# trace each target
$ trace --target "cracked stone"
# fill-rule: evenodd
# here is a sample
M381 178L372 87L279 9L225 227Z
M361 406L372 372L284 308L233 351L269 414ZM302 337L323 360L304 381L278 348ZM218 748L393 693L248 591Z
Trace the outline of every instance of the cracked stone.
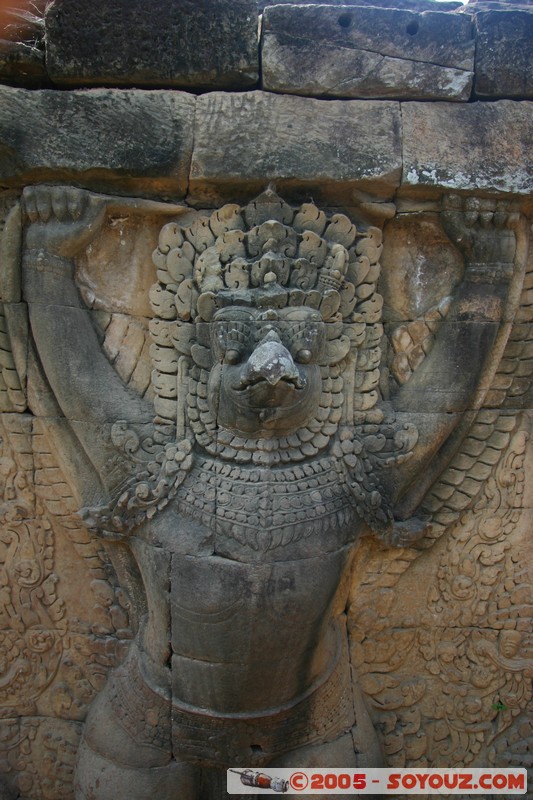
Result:
M507 100L488 103L481 102L465 104L439 103L402 103L403 141L403 173L402 186L416 186L418 190L437 186L454 190L486 190L525 194L531 192L533 187L531 171L528 167L533 130L533 108L531 103Z
M414 12L405 10L368 7L357 7L282 5L266 8L264 13L262 51L263 87L270 91L328 97L467 100L470 96L473 77L474 47L471 18L439 12Z
M392 102L352 101L344 102L280 95L258 91L240 94L212 93L198 97L189 199L194 204L215 202L215 198L233 197L237 186L251 195L260 191L273 179L280 190L286 184L289 188L312 186L316 197L335 197L337 203L342 194L349 203L353 189L371 184L376 195L389 197L398 183L401 170L398 103Z

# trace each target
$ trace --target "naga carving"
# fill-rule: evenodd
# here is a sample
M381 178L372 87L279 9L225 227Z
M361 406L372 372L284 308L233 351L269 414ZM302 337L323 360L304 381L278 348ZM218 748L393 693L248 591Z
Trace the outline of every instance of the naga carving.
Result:
M295 210L270 189L245 207L229 204L210 214L154 203L99 196L73 188L38 186L25 189L22 279L39 387L34 402L65 423L49 429L64 462L75 466L80 515L88 529L105 540L131 604L136 633L128 653L91 706L79 750L75 784L77 799L116 797L222 797L224 769L233 766L373 766L384 762L359 686L350 673L346 612L358 544L363 536L375 535L384 547L427 547L444 531L445 504L439 501L439 486L473 425L477 425L506 346L524 275L526 235L522 218L508 206L474 198L444 199L440 223L464 258L464 277L451 295L425 314L422 327L411 324L392 335L392 390L386 388L382 299L378 291L382 231L306 203ZM150 292L151 319L135 321L139 360L151 358L150 385L108 357L119 322L100 306L84 272L84 262L108 217L123 208L168 217L152 257L158 277ZM486 661L510 663L487 638L477 649ZM112 594L101 602L117 617L116 629L129 626Z

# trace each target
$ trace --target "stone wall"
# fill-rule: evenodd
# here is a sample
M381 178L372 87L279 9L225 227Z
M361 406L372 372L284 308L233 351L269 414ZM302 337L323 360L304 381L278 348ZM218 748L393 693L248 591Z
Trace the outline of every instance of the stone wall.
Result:
M51 302L21 275L21 253L29 250L29 223L64 214L64 197L47 208L20 200L25 186L67 186L105 197L107 216L91 242L76 257L76 284L102 352L130 393L151 403L161 394L153 375L148 328L155 315L149 287L162 277L150 261L162 226L171 219L186 227L230 202L243 208L270 185L293 209L311 201L326 213L353 221L363 239L356 258L366 257L376 278L361 278L359 300L384 297L375 321L385 330L379 349L367 347L379 402L415 420L421 434L438 417L457 426L397 500L396 519L407 519L419 508L431 523L418 543L363 536L357 545L345 614L354 686L360 687L388 766L533 766L532 677L532 550L533 258L531 254L533 103L533 9L529 3L480 2L351 2L267 4L253 0L113 0L38 0L17 12L0 10L0 299L0 719L0 800L71 800L76 756L88 710L137 634L146 604L136 565L125 545L106 542L79 518L80 507L98 504L109 463L120 472L118 452L133 453L128 436L89 407L67 413L54 384L53 352L68 367L70 343L47 317L48 345L39 342L37 307ZM508 261L491 255L512 230L515 271L483 370L477 374L471 348L456 354L448 388L439 383L438 337L468 264ZM453 392L470 370L477 376L466 400ZM455 324L473 338L476 324L469 311ZM465 223L454 239L448 219L457 212ZM411 384L413 398L401 390L420 369L427 377ZM67 295L56 301L58 319L71 304ZM103 440L99 457L88 442ZM102 390L95 376L95 407Z
M176 88L194 92L220 89L234 91L255 89L312 97L416 100L531 99L533 79L529 54L532 21L527 3L476 2L462 8L461 3L426 0L366 3L292 4L270 5L249 0L180 4L129 2L95 3L83 9L76 0L46 3L40 0L23 16L9 18L0 50L0 77L17 85L68 88L95 86Z

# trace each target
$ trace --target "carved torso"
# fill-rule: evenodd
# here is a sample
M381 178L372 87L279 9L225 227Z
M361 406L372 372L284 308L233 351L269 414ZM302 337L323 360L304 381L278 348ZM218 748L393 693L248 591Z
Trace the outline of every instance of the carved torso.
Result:
M173 554L171 570L171 626L173 634L173 693L175 698L193 706L231 712L275 708L301 695L330 668L338 647L338 631L332 629L333 620L346 603L353 542L362 530L333 459L325 457L307 466L274 470L224 465L209 457L195 466L160 519L145 524L140 531L154 544ZM259 664L264 675L257 677Z

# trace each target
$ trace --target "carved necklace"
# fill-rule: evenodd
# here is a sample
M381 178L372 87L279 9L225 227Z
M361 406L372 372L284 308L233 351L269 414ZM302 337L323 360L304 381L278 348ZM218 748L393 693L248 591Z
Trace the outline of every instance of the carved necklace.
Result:
M312 535L351 527L358 517L342 462L327 455L290 467L272 469L233 465L207 457L198 459L178 491L176 497L180 510L208 527L255 549L266 550L285 545Z

